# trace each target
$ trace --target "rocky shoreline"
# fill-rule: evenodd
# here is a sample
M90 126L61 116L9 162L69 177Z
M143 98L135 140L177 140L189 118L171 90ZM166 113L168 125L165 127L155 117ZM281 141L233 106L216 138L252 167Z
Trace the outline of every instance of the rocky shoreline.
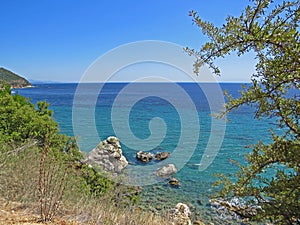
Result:
M116 174L120 173L125 169L128 164L128 162L124 155L123 155L120 143L118 139L118 138L112 136L110 137L109 137L105 140L99 143L97 147L92 150L88 155L85 161L85 163L87 163L91 166L95 165L100 166L102 167L104 171L109 172Z
M119 141L117 137L110 136L105 140L99 143L87 156L84 162L92 166L96 165L102 167L104 171L112 173L115 176L122 173L122 171L128 166L128 162L122 152L121 146ZM175 207L170 210L169 211L170 218L174 221L174 225L185 224L191 225L192 223L190 218L191 212L189 208L186 204L182 203L178 203ZM170 178L173 175L177 172L177 170L174 164L169 164L162 167L157 170L156 175L163 178L169 178L172 185L178 185L179 181L174 178ZM143 162L149 162L154 158L153 154L146 152L139 151L136 155L137 159ZM169 157L170 153L157 153L155 158L159 160L163 160Z
M97 147L92 150L87 156L84 162L92 166L100 166L105 171L115 176L122 174L122 173L130 163L123 154L121 146L118 138L112 136L99 143ZM155 213L159 213L161 212L169 214L174 222L174 225L185 224L196 224L201 225L208 224L203 222L203 214L200 209L195 207L191 204L187 204L182 202L177 202L173 199L171 204L166 204L171 199L164 199L156 194L161 192L156 189L154 199L162 204L154 205L151 210L152 200L148 201L144 198L142 205L147 209ZM237 221L245 222L250 216L254 215L256 208L254 207L244 207L244 205L236 199L230 202L219 199L209 199L209 203L204 205L201 199L196 200L201 207L202 208L206 207L212 211L218 219L218 224L226 224L222 223L228 220L238 222L235 224L242 224ZM156 176L165 179L165 185L169 185L172 188L180 188L181 182L173 176L177 173L177 169L174 164L167 164L157 169ZM167 159L172 155L168 152L157 152L154 156L151 152L139 151L136 154L136 159L143 163L148 163L153 160L161 161ZM235 211L243 212L245 214L239 214Z

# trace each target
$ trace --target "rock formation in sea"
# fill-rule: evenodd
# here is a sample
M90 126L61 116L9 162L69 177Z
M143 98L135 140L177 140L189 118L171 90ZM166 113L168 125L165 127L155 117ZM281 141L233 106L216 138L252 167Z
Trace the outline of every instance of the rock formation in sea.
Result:
M170 153L168 152L158 152L157 154L156 152L155 159L158 160L162 160L167 159L170 155Z
M170 178L169 183L168 181L169 185L170 185L174 187L179 187L180 185L180 181L178 179L174 178Z
M95 164L101 166L104 170L108 172L119 173L128 165L128 162L125 157L122 153L122 151L120 143L117 137L110 136L112 137L109 137L105 140L99 143L97 147L95 148L88 154L87 159L87 163L91 164Z
M140 151L136 153L136 158L141 161L144 162L148 162L152 160L153 158L153 154L149 152Z
M169 164L167 165L162 167L157 170L156 173L157 176L162 177L164 178L169 177L177 172L177 170L174 164Z

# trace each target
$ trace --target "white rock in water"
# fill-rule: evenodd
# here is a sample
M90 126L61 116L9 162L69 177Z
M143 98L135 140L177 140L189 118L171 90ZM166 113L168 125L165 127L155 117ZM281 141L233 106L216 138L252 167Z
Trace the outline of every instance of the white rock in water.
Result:
M136 153L136 158L141 161L144 162L148 162L152 160L153 156L153 154L149 152L146 152L140 151Z
M160 168L156 171L156 175L162 177L168 177L176 173L177 171L177 170L174 164L169 164Z
M108 172L119 173L128 165L128 162L124 156L123 157L121 146L119 142L118 138L112 136L110 137L109 137L105 140L99 143L97 147L92 150L88 155L87 158L87 162L90 164L96 164L100 166L106 171Z

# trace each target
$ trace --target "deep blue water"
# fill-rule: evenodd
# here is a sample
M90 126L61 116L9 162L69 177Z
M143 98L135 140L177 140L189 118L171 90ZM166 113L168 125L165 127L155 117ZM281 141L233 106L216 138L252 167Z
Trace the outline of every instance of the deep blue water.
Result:
M168 151L172 153L179 145L185 158L184 151L197 140L192 156L188 158L183 167L175 176L181 183L181 187L176 189L170 187L164 182L144 187L144 196L142 200L146 204L152 205L159 204L170 205L180 201L192 203L196 207L205 208L209 195L213 193L212 183L217 180L213 174L222 173L230 176L238 169L228 160L233 159L245 164L244 155L251 150L245 147L256 143L260 140L267 142L271 139L269 132L270 127L276 129L273 125L273 121L267 119L259 121L254 119L255 109L245 106L232 112L226 117L231 121L226 123L226 128L220 122L220 130L225 129L224 139L216 157L213 162L203 171L199 170L199 163L207 146L213 123L217 123L215 132L218 132L218 120L212 119L210 105L219 104L221 100L217 96L216 86L209 84L198 85L193 83L182 83L174 88L175 84L159 83L135 84L125 92L123 92L128 84L120 83L110 83L103 86L94 103L91 96L98 92L101 85L97 84L86 84L78 94L75 104L78 108L74 108L80 116L75 119L76 126L80 128L82 135L78 137L80 148L87 152L98 144L98 137L102 140L109 136L119 134L124 155L134 165L142 165L134 159L137 150L153 151ZM39 84L32 88L16 90L19 94L30 98L33 103L45 100L51 104L50 108L54 111L54 117L60 127L60 132L70 135L79 135L73 129L72 108L74 104L74 96L78 84ZM234 96L238 96L241 89L241 84L233 83L220 84L222 90L226 90ZM165 122L153 126L153 130L149 129L149 122L154 118L160 118ZM139 146L129 146L132 136L137 138L137 143L144 142ZM89 121L87 113L94 112L94 121ZM187 133L181 145L180 141L182 132ZM165 130L163 137L156 137L154 131L159 134ZM187 94L185 95L180 92L173 92L177 87ZM201 207L197 203L199 198L205 203ZM160 196L166 200L158 200L157 196ZM200 132L194 130L200 125ZM146 142L153 136L152 142ZM95 123L97 134L93 129ZM193 118L196 109L196 118ZM130 129L126 130L127 123ZM207 98L207 93L211 98ZM128 117L125 112L129 112Z

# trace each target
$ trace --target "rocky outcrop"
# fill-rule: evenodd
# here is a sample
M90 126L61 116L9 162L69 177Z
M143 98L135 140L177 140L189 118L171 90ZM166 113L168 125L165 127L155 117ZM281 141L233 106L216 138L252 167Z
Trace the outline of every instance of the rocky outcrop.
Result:
M146 152L140 151L136 153L136 159L137 159L143 162L148 162L152 160L153 158L153 154L149 152Z
M170 153L168 152L158 152L157 154L156 152L155 159L158 160L162 160L167 159L170 155Z
M95 148L88 154L87 159L87 163L91 164L95 164L101 166L104 170L108 172L119 173L128 165L128 162L124 156L123 157L121 146L119 142L118 138L112 136L110 137L109 137L105 140L99 143L97 147Z
M177 170L174 164L169 164L167 165L162 167L157 170L156 173L157 176L162 177L164 178L169 177L171 176L177 172Z
M180 203L178 203L175 208L170 211L170 216L173 225L192 225L190 217L191 216L191 212L189 208L186 204Z
M175 178L171 178L168 183L170 183L168 184L175 187L179 187L180 185L180 184L179 180Z

